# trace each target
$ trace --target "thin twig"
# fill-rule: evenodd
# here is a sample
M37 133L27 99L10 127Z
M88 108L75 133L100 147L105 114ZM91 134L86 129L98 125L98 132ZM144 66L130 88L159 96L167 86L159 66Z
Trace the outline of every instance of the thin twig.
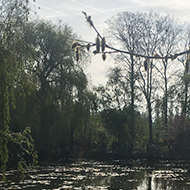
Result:
M133 52L131 52L115 48L106 44L106 46L105 47L114 51L104 52L105 53L110 53L108 54L114 53L118 53L118 52L126 54L133 55L137 57L142 57L146 59L161 59L161 60L165 59L169 59L173 60L177 58L179 56L190 53L190 49L179 53L174 54L176 55L162 56L157 55L153 56L150 56L137 53ZM88 16L85 12L81 12L84 14L87 21L90 25L94 29L97 34L101 39L103 38L97 29L94 25L91 19L91 16ZM93 45L95 45L95 43L89 42L90 43ZM87 43L86 41L83 42Z

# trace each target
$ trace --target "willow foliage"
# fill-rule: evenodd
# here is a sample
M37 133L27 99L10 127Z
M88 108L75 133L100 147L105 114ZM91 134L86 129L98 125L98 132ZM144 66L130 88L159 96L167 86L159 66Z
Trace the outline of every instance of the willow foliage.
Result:
M0 35L0 51L1 49L0 58L0 120L0 164L3 175L4 181L5 179L6 166L9 159L9 146L11 143L15 146L18 146L20 150L18 151L21 152L17 155L19 159L18 163L19 169L24 171L24 169L27 164L26 158L31 157L31 164L37 164L37 153L34 149L33 141L30 129L26 127L23 132L13 132L10 130L11 116L11 110L15 110L15 97L14 93L15 89L15 81L18 76L18 71L23 64L20 58L20 50L17 45L21 42L21 33L23 25L27 20L30 10L29 5L29 1L13 0L15 1L1 0L0 3L0 18L1 16L0 24L1 28Z

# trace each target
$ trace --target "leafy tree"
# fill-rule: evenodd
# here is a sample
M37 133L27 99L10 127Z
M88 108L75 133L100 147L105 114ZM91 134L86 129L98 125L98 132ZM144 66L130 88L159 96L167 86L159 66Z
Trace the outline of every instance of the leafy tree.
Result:
M126 146L128 142L130 137L129 134L130 134L128 131L128 119L126 116L124 111L122 111L115 109L108 109L110 110L105 110L102 112L102 116L105 123L105 126L110 133L115 136L116 142L113 143L113 149L112 151L119 153L124 152L126 148Z
M126 77L128 76L125 76L123 70L120 68L116 67L112 69L110 69L108 76L108 81L106 85L107 91L109 90L109 92L108 92L111 97L111 102L109 103L113 104L113 107L115 107L119 109L121 109L124 107L132 106L131 105L129 98L130 94L129 96L130 91L129 88L129 83L125 80L127 80Z
M168 147L169 156L174 157L174 156L180 158L187 158L190 156L189 153L189 135L190 133L189 128L190 122L189 124L189 119L187 118L183 115L177 115L175 116L170 118L169 122L169 126L167 130L166 128L165 134L166 132L165 141Z
M31 48L32 59L27 62L25 69L32 73L37 82L35 93L36 98L34 101L37 112L36 111L37 122L35 126L34 131L36 138L36 142L41 158L52 157L57 156L56 152L62 153L67 150L71 150L74 145L74 139L78 139L77 135L83 133L83 127L85 131L89 111L88 100L88 96L86 91L87 83L87 79L83 69L85 64L84 60L76 64L75 60L75 56L71 48L72 43L75 37L70 27L61 23L57 25L41 20L40 21L30 22L24 29L24 38L27 44L29 44ZM81 51L81 57L84 55Z
M2 0L0 3L1 8L2 8L0 13L1 19L0 23L1 27L1 35L0 39L1 45L0 47L1 51L0 55L1 59L0 68L0 76L1 80L0 85L0 100L1 98L0 105L1 109L0 114L0 163L3 174L4 174L6 170L6 166L9 158L9 144L12 143L18 146L21 152L17 154L19 158L18 166L20 170L23 170L26 165L26 156L32 158L31 163L37 164L37 154L34 149L33 142L30 129L26 127L23 132L16 132L10 131L11 114L11 110L14 110L16 105L15 100L15 93L14 95L15 87L15 79L17 78L19 69L23 62L19 59L20 51L21 51L18 47L18 43L22 40L20 34L21 29L23 25L27 20L29 14L29 10L28 1L12 1Z
M104 123L104 119L102 118L101 113L97 114L92 114L90 118L90 150L95 151L99 151L97 152L104 153L111 152L112 150L112 146L114 142L116 139L115 135L111 134L109 131L109 129L107 129Z

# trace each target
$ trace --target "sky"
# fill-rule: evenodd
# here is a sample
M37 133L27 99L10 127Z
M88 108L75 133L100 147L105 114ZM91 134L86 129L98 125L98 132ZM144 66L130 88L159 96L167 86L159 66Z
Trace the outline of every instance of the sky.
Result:
M73 28L73 32L80 36L84 40L91 41L93 42L95 40L96 34L94 30L87 24L84 16L81 11L85 11L89 15L91 15L93 22L100 33L103 34L105 33L106 24L105 22L113 16L120 12L126 11L133 12L147 12L152 11L157 12L161 14L170 14L180 21L190 23L190 0L36 0L34 4L36 8L39 7L41 8L36 10L39 17L54 22L56 22L61 19L63 23L66 23ZM90 81L94 85L102 85L106 84L107 79L106 75L108 68L114 66L114 62L111 57L108 57L105 62L101 59L101 55L92 55L91 63L87 67L86 72Z

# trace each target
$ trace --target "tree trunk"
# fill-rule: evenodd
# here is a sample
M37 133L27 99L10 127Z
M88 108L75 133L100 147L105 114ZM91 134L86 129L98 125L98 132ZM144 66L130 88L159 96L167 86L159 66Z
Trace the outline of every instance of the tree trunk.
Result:
M135 99L134 95L135 97L134 92L134 83L135 85L134 76L134 59L132 54L131 57L131 78L130 82L131 94L131 129L132 143L131 141L132 145L135 138L135 115L134 104L134 99Z
M185 98L183 106L182 113L183 114L186 116L187 110L187 106L188 92L188 82L185 81Z
M149 100L148 105L148 110L149 124L149 144L152 145L153 143L153 138L152 125L152 113L151 104Z
M164 105L164 122L166 128L168 124L168 92L167 77L167 72L166 74L167 69L167 65L165 65L164 71L165 85L165 90Z

